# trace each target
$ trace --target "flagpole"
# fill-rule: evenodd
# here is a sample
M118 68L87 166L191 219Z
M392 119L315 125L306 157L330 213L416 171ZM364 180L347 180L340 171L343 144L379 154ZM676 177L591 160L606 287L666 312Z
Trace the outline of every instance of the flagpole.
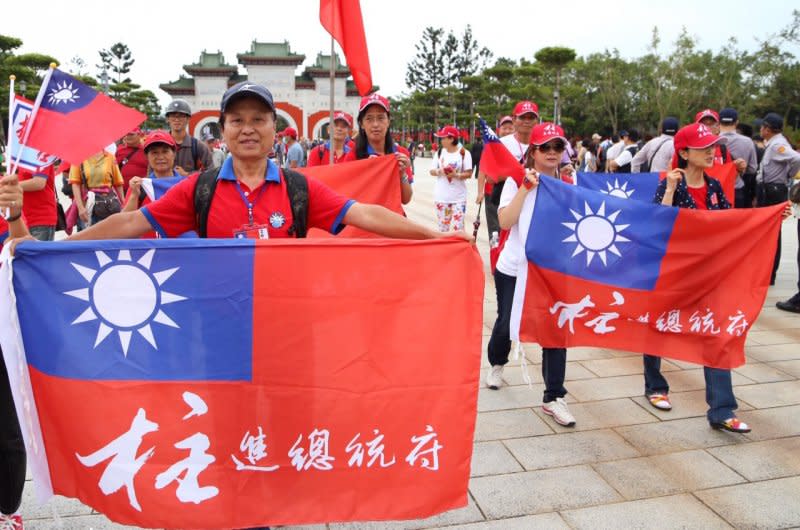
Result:
M15 82L16 76L12 74L9 77L9 99L8 112L7 145L11 146L10 135L14 134L13 127L13 109L15 102ZM6 174L12 174L10 170L11 166L11 152L10 148L5 159L5 164ZM3 217L7 219L11 216L10 208L5 208L3 211Z
M42 101L44 97L45 90L49 82L53 72L56 67L56 63L50 63L50 66L44 78L30 115L24 136L20 143L19 148L12 167L11 168L11 173L14 173L18 168L22 152L25 148L37 114Z
M330 147L329 152L329 165L334 164L334 148L332 138L333 133L334 113L335 98L334 94L335 82L335 74L334 55L335 49L333 35L331 38L330 74L330 102L328 131L329 133L329 143Z

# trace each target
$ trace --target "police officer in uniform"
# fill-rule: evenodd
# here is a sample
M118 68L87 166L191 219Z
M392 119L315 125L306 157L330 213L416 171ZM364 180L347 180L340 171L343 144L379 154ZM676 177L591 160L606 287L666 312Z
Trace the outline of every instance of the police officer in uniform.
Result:
M783 125L783 120L781 116L772 112L763 117L760 132L765 141L765 153L760 165L757 177L757 206L767 206L786 202L788 198L788 184L790 180L800 169L800 153L794 151L782 133ZM774 285L781 254L781 238L779 232L778 245L776 251L770 285ZM794 295L792 306L800 313L800 296ZM787 309L780 306L786 303L780 302L778 308Z

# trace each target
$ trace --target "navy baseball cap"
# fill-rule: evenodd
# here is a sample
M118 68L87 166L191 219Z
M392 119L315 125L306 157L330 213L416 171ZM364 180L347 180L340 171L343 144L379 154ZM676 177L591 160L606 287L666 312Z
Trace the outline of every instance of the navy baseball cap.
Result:
M221 112L224 113L231 102L242 97L254 97L264 102L271 110L275 110L273 97L270 91L262 85L246 81L242 81L231 87L224 93L221 103Z
M762 123L767 126L772 130L779 131L783 129L783 119L778 113L770 112L763 118Z
M670 135L675 135L679 128L679 122L677 118L673 117L666 117L662 122L662 133Z
M738 121L738 113L734 108L727 107L720 110L720 123L725 124L732 124Z

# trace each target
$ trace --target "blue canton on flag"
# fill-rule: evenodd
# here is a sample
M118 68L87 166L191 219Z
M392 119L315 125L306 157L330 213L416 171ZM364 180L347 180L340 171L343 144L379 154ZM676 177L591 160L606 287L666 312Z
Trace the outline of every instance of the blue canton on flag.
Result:
M659 183L660 177L659 173L597 173L579 172L577 178L577 186L593 190L607 195L624 199L632 199L651 203Z
M44 96L42 100L41 106L47 109L65 114L79 109L85 107L90 104L97 95L96 91L69 75L57 69L53 69L48 85L45 88Z

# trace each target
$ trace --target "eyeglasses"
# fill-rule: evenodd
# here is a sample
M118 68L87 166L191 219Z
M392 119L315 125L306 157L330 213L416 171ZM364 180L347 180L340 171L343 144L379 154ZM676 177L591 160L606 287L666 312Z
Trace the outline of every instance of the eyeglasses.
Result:
M550 151L561 152L565 151L565 146L563 142L549 142L551 143L546 143L542 145L538 146L538 150L546 153Z

